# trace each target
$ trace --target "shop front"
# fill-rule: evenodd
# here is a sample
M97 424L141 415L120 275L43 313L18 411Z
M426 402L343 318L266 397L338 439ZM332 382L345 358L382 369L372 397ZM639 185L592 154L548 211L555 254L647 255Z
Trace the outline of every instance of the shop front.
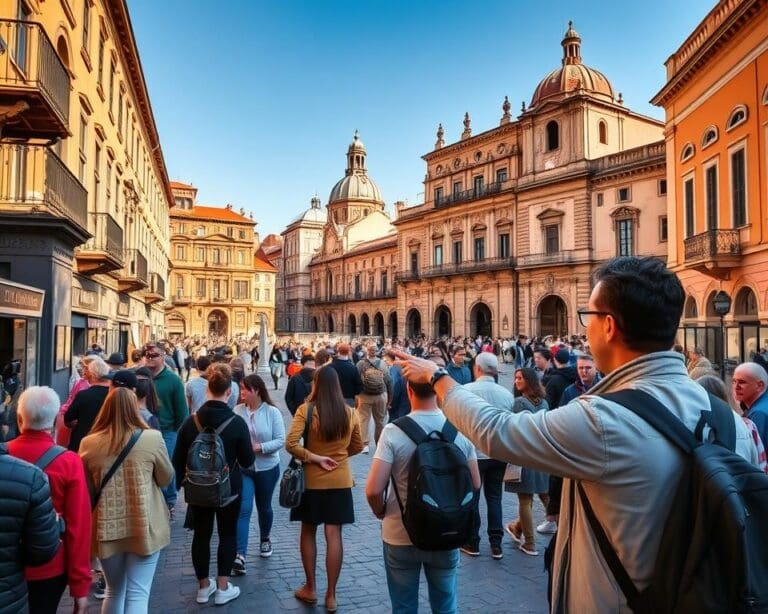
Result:
M0 279L0 372L5 393L12 397L28 387L39 384L38 366L40 322L45 301L45 292L40 289ZM66 338L62 338L62 345Z

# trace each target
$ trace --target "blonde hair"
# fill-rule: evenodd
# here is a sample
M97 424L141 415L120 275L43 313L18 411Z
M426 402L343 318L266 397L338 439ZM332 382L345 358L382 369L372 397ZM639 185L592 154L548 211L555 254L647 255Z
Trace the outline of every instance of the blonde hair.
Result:
M103 434L108 440L106 447L108 453L116 455L121 451L131 434L138 429L145 430L150 428L141 417L137 396L132 390L121 387L110 390L99 412L90 434Z

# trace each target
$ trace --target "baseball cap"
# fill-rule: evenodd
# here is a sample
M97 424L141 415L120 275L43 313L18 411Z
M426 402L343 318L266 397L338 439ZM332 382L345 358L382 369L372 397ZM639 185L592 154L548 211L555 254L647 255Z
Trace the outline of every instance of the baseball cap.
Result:
M137 386L137 378L135 373L132 370L124 369L114 373L112 377L112 385L115 387L122 387L131 389L135 389Z

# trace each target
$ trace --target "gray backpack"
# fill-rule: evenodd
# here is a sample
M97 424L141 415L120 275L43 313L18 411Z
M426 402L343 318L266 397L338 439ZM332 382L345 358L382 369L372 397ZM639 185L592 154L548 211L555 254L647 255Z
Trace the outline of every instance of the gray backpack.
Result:
M235 416L230 417L217 428L203 427L197 414L193 414L193 419L198 432L188 451L185 477L184 481L185 499L188 505L211 508L219 508L224 507L236 499L237 495L231 495L230 469L226 459L223 442L220 435L229 424L234 420Z

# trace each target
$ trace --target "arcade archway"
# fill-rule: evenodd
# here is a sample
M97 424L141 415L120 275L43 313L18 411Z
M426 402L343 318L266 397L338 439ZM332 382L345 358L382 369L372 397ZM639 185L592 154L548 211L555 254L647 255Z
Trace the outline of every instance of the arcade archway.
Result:
M492 336L492 316L490 308L484 303L477 303L472 309L470 313L470 325L472 336Z
M452 315L450 310L446 305L441 305L436 309L434 317L434 335L436 339L444 336L452 336Z
M421 318L420 312L416 309L410 309L406 316L406 335L409 337L415 337L420 335L422 331Z
M538 310L539 328L539 332L541 336L568 336L567 306L560 296L551 295L546 297L540 302Z
M210 312L207 319L208 323L208 330L209 334L223 336L227 336L228 332L228 316L224 311L216 309Z
M374 315L373 324L373 334L380 337L384 337L384 320L383 316L379 311Z

